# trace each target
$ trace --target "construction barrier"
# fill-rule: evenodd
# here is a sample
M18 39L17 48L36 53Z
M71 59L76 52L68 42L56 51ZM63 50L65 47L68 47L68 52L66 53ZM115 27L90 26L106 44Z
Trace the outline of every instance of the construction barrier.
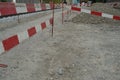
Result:
M54 9L56 5L55 5L52 3L49 4L51 5L46 4L48 5L43 4L37 5L39 4L33 5L35 4L22 4L22 6L27 7L23 9L24 13L25 11L29 12L33 12L39 10L45 10L49 8L53 10L53 11L52 15L53 14L52 18L51 18L48 20L44 22L43 22L38 26L34 26L30 28L25 31L14 35L9 37L8 38L1 41L0 42L0 54L4 53L5 52L10 50L25 40L31 37L37 33L41 30L44 30L47 26L51 24L52 25L52 29L53 29L54 23ZM21 11L17 11L19 10L14 8L14 11L15 12L16 10L16 13L14 13L13 12L9 13L9 15L12 14L21 13ZM15 6L12 2L12 7L14 5L14 6L15 8ZM8 15L3 13L2 13L2 15ZM3 7L7 8L4 6L3 6ZM9 2L8 4L10 4ZM52 34L53 36L53 33Z
M6 3L0 2L0 16L10 15L13 14L17 14L16 10L15 5L14 3Z
M93 15L104 17L109 18L116 20L120 20L120 16L113 15L109 14L96 11L93 11L85 9L80 8L73 6L71 6L71 10L82 12L87 13Z
M51 18L48 20L44 22L43 22L38 26L34 26L30 28L25 31L14 35L9 37L8 38L1 41L0 42L0 54L2 54L2 53L10 50L14 47L19 44L26 39L30 38L31 37L37 33L41 30L44 30L47 26L52 25L52 29L53 28L54 22L54 8L56 8L56 4L55 6L54 3L51 2L50 4L21 4L19 5L15 4L20 7L18 8L17 6L16 8L14 3L1 3L0 1L0 8L1 16L8 15L16 14L18 13L22 13L22 11L25 12L29 12L27 13L32 12L34 12L40 10L44 10L49 9L53 10L53 11L52 15L53 14L52 18ZM22 8L19 8L21 7L22 5ZM2 64L1 66L3 66ZM53 33L52 34L53 36Z
M50 19L44 22L43 22L38 26L34 26L30 28L23 32L19 33L7 38L8 39L4 39L4 40L0 42L0 54L2 54L2 53L10 50L14 47L22 42L26 39L30 38L31 37L37 33L41 30L43 30L48 26L53 24L53 18L50 18Z
M57 6L56 5L52 3L48 4L26 4L22 3L24 4L19 4L4 2L0 2L0 16L6 16L13 15L21 13L29 13L39 11L45 10L52 9L52 5L56 6L53 8L57 8Z
M21 4L23 5L21 9L21 7L16 7L16 4L12 3L1 3L0 1L0 16L3 16L17 14L27 12L29 13L38 11L40 10L53 9L53 14L52 18L48 19L48 20L43 22L40 24L36 26L32 26L32 27L23 32L21 32L12 36L8 37L8 38L1 41L0 42L0 54L4 53L5 52L10 50L25 40L31 37L40 31L44 30L46 28L50 25L52 25L52 29L53 29L54 21L54 6L56 9L56 5L52 4L54 3L46 4ZM87 9L83 9L73 6L68 10L62 11L62 18L65 18L62 20L67 20L68 16L71 12L71 10L75 10L74 11L87 13L93 15L105 17L110 18L117 20L120 20L120 16L116 16L100 12L88 10ZM2 68L8 67L8 65L2 64L0 64L0 67L4 67ZM53 33L52 34L53 36Z
M35 12L36 11L35 8L34 4L26 4L27 10L27 12Z
M48 23L48 21L41 23L40 26L36 26L32 27L26 31L12 36L8 38L3 40L3 41L0 42L0 54L11 49L17 45L21 42L30 37L36 34L38 31L43 30L47 27ZM72 10L76 11L83 12L93 15L105 17L110 18L117 20L120 20L120 16L116 16L100 12L88 10L87 9L83 9L73 6L70 8L72 9L70 10L66 10L62 13L64 20L68 20L66 19L68 18L64 19L66 18L64 17L68 17L68 16L71 12L71 10ZM36 11L35 5L36 7L37 5L30 4L26 4L27 7L26 8L28 12L32 12ZM10 12L9 10L8 13L9 11L11 15L12 14L13 14L17 13L15 11L16 11L14 7L14 5L12 2L11 5L7 5L7 3L4 4L8 6L6 7L12 6L11 9L12 10L14 10ZM52 24L53 26L53 19L54 21L53 17L54 17L53 15L51 19L49 19L49 24ZM42 8L43 6L42 10L46 9L46 8L44 4L41 4ZM7 15L9 14L7 13L4 14L4 11L0 10L2 11L2 15ZM50 6L51 10L53 8L53 4L51 4ZM7 9L5 10L7 11Z

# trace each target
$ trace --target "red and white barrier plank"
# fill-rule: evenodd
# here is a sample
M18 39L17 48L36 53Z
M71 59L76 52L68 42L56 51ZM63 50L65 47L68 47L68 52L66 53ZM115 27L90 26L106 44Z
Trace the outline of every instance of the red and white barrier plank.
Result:
M0 42L0 54L2 54L2 53L10 50L25 40L31 37L40 31L43 30L48 26L53 23L53 18L50 19L45 22L43 22L40 24L32 27L23 32L16 34L8 38L3 40L3 41Z
M24 4L24 3L19 5L19 4L12 3L6 2L0 2L0 16L5 16L17 14L21 13L25 13L34 12L42 10L52 9L52 7L53 3L47 4ZM57 8L57 6L54 7ZM54 3L54 5L55 5L55 4ZM17 6L18 5L20 6Z
M120 20L120 16L113 15L105 13L94 11L89 10L85 9L83 9L76 7L72 6L71 9L72 10L86 13L93 15L104 17L109 18L116 20Z

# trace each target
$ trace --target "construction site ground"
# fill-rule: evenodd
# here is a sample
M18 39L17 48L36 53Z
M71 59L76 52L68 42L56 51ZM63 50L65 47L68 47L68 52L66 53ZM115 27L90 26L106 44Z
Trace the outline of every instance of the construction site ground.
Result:
M61 9L57 11L56 10L55 15L54 35L52 38L51 33L51 26L47 27L46 29L41 32L38 33L34 36L29 39L26 40L11 50L5 53L0 56L0 63L8 64L8 68L0 68L0 80L120 80L120 21L117 21L110 19L107 18L108 21L106 22L106 17L103 22L98 22L94 19L92 19L93 21L92 22L88 21L86 21L90 19L88 17L84 17L83 23L81 18L76 17L76 19L75 20L75 16L79 16L82 14L86 16L85 14L81 13L77 13L73 12L66 18L67 16L64 17L65 19L63 24L62 25ZM33 22L29 21L24 24L20 24L19 26L26 25L28 25L28 23L33 24ZM38 21L42 19L38 18L34 20L34 25L35 23L36 25ZM12 32L12 28L7 28L9 29L7 30ZM8 31L8 35L1 37L1 39L8 36L9 32ZM51 14L50 14L44 18L46 18L51 16ZM17 29L18 28L13 27L13 31ZM94 18L100 18L98 17L91 17ZM5 33L3 30L2 34ZM109 24L108 22L109 20L110 22Z

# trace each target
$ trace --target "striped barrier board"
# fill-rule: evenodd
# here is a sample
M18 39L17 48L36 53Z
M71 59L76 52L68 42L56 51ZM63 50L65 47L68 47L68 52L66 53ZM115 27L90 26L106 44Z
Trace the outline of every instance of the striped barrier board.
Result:
M25 31L14 35L9 37L8 38L1 41L0 42L0 54L2 54L2 53L10 50L25 40L31 37L40 31L43 30L51 24L53 24L53 18L50 18L50 19L44 22L43 22L40 24L36 26L34 26L30 28Z
M35 12L35 8L34 4L26 4L27 10L27 12Z
M46 10L46 5L45 4L41 4L41 6L42 10Z
M109 14L96 11L93 11L89 10L76 7L72 6L71 9L72 10L86 13L93 15L104 17L109 18L116 20L120 20L120 16L113 15Z
M49 4L24 4L23 2L22 6L19 6L18 8L17 4L8 2L0 2L0 16L4 16L13 15L21 13L27 13L39 11L43 10L52 9L53 8L53 4L55 7L56 8L58 7L54 5L56 4L51 3Z
M55 5L52 4L54 3L50 3L50 7L52 10Z
M41 5L39 4L35 4L35 11L39 11L42 10L41 7Z
M22 7L16 7L16 9L17 14L22 13L26 13L27 11L26 3L25 5L23 2ZM19 5L17 4L15 4L15 6Z
M16 14L17 13L16 10L14 3L9 3L5 2L7 3L0 2L0 10L1 16L7 15Z

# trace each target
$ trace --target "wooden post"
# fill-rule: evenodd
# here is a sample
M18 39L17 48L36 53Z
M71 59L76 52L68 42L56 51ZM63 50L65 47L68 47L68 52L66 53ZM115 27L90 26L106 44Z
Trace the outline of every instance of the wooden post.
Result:
M52 9L53 9L52 12L52 16L53 20L52 25L52 36L53 38L54 30L54 4L53 0L52 1L52 6L53 4Z
M64 17L63 10L64 12L64 7L63 2L62 0L62 25L63 23Z
M0 67L5 68L9 66L5 64L0 64Z
M20 19L19 16L21 15L18 15L18 23L20 23Z

